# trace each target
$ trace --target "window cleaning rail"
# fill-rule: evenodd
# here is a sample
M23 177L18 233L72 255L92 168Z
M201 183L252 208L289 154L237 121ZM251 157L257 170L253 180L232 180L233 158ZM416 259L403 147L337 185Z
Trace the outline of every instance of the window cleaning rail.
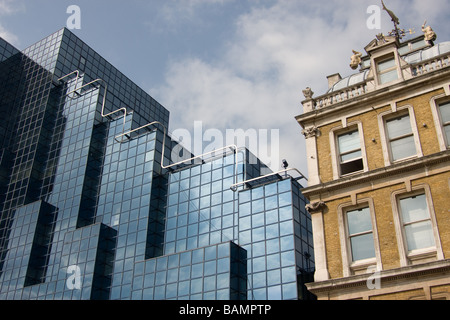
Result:
M238 182L238 147L235 145L230 145L196 156L165 166L164 163L165 148L167 132L167 128L160 121L154 121L142 126L125 132L127 109L123 107L109 113L105 114L106 94L107 96L108 87L107 83L102 79L98 78L77 88L80 77L80 71L76 70L58 79L58 81L62 81L64 79L76 74L75 89L66 94L69 98L74 99L81 96L81 90L96 83L103 83L105 87L102 102L101 113L102 117L108 117L119 112L123 112L123 132L115 137L115 140L120 143L123 143L131 139L131 134L138 131L152 126L159 125L163 128L163 138L161 158L161 168L165 169L169 169L188 162L205 157L205 156L217 153L219 151L224 151L231 149L234 154L234 184L229 188L235 192L239 186L262 179L291 171L295 171L300 174L299 179L303 178L308 181L308 180L298 169L290 168L277 172L272 173L259 177L240 182ZM76 98L73 94L77 94Z
M140 130L156 125L160 125L163 129L163 144L161 156L161 167L164 169L169 169L174 167L203 157L212 154L214 154L220 151L231 149L234 154L235 169L234 176L234 183L237 183L238 179L238 147L235 145L231 145L221 148L196 156L165 166L164 163L165 148L167 132L167 128L159 121L155 121L134 129L125 132L127 109L124 107L118 109L107 114L104 113L108 86L104 80L99 78L92 81L77 88L80 77L80 71L76 70L58 79L60 81L73 75L76 75L75 82L75 89L66 94L69 98L74 99L81 96L81 90L96 83L103 83L105 87L102 102L101 113L102 117L108 117L119 112L123 112L123 132L115 137L115 140L120 143L123 143L127 141L131 138L131 134ZM75 93L78 96L74 96Z
M284 173L286 173L290 171L295 171L301 176L297 178L297 180L302 179L308 180L298 169L294 168L288 168L277 172L275 172L262 176L233 184L230 188L233 192L237 191L238 187L242 185L248 184L248 183L264 179L265 178L266 178Z
M75 89L66 94L66 95L70 97L68 98L75 99L72 95L72 98L70 95L75 93L79 96L81 95L81 91L82 89L92 85L95 83L103 83L105 88L103 96L102 103L101 113L102 117L108 117L114 114L119 112L123 112L123 130L125 130L126 122L127 109L124 107L118 109L107 114L104 113L105 106L106 102L106 97L108 89L108 86L106 82L102 79L98 78L88 83L81 86L81 87L77 88L79 79L80 77L80 72L77 70L73 72L58 79L58 81L60 81L74 74L76 74L76 76ZM123 135L124 134L115 137L116 141L119 136L122 137ZM80 93L77 92L79 89Z

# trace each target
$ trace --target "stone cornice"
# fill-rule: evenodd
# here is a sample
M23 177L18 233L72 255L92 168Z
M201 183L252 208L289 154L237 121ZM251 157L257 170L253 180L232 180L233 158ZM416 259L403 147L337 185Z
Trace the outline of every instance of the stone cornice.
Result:
M380 101L385 101L388 106L396 95L401 96L406 91L415 93L414 92L419 89L423 89L424 84L431 87L429 88L439 89L438 83L445 83L450 77L450 68L442 68L426 74L408 79L388 87L383 88L363 94L347 100L335 103L329 106L318 108L310 112L296 116L295 119L301 124L313 120L317 121L319 118L326 117L330 117L330 113L339 112L343 109L351 108L355 106L361 105L361 103L368 104L378 103ZM320 97L313 99L315 100L320 98Z
M377 275L382 283L391 282L399 280L417 279L422 276L426 276L439 273L450 272L450 259L437 261L418 265L413 265L405 267L394 269L379 271ZM307 283L306 285L308 289L316 294L323 292L340 290L364 286L366 288L368 279L374 275L372 274L368 273L366 274L317 282Z
M450 162L450 149L442 152L423 157L417 158L396 164L386 167L381 168L358 174L309 187L302 189L302 193L306 196L310 196L340 189L369 182L373 182L376 180L413 171L414 170L441 163Z

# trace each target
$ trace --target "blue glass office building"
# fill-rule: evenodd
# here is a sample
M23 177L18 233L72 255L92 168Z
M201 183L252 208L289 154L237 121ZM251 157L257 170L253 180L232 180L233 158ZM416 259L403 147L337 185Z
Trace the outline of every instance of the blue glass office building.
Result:
M0 213L0 300L95 300L160 300L178 299L201 300L246 300L305 299L311 297L302 284L313 279L314 257L310 218L306 212L299 179L283 174L262 175L262 169L268 169L246 149L224 148L223 153L195 157L192 161L173 161L171 153L178 144L168 135L169 113L166 109L67 29L63 29L20 52L0 37Z

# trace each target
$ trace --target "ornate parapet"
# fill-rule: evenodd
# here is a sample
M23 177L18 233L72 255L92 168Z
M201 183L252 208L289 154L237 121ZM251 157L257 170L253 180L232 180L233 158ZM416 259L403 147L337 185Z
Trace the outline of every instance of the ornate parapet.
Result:
M315 101L313 98L314 93L309 86L306 89L302 91L304 96L306 100L305 100L302 102L304 114L314 110L315 106Z

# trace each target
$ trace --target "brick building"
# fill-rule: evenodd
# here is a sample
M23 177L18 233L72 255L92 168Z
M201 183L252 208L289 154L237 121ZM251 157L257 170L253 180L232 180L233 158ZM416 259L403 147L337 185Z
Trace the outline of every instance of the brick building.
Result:
M337 73L328 77L329 91L315 98L310 88L304 90L303 114L296 118L306 138L309 178L309 185L302 193L310 200L309 211L312 218L315 253L315 282L308 284L308 288L320 299L450 299L450 191L450 42L434 43L432 28L425 28L424 35L405 41L395 34L391 36L379 35L365 47L366 56L355 51L351 65L353 69L361 68L356 73L344 79Z

